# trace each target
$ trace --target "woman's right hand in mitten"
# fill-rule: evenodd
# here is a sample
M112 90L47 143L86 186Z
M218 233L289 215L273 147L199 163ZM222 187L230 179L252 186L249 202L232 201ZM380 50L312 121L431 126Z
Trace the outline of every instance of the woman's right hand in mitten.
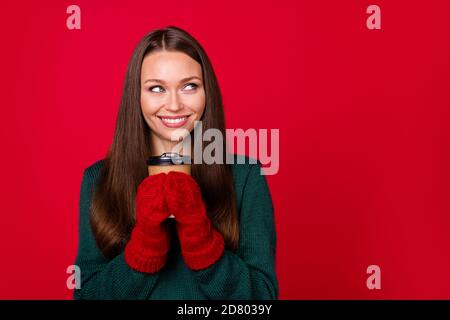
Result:
M159 271L165 264L168 251L169 251L171 239L168 224L163 222L169 217L170 213L164 201L164 185L167 173L159 173L145 178L138 187L136 195L136 223L131 233L131 237L125 248L124 254L125 260L132 269L142 272L149 273L153 273Z

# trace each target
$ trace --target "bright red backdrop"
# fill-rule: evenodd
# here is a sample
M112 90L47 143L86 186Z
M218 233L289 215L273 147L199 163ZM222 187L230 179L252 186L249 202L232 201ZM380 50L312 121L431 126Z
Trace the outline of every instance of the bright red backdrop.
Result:
M280 128L280 169L277 175L268 177L275 205L278 246L277 267L281 299L331 299L450 298L450 187L450 81L450 1L284 1L80 1L0 2L2 115L0 128L2 181L0 185L2 221L0 225L0 299L70 299L73 293L66 288L66 267L74 262L76 253L79 191L83 169L104 156L112 138L126 67L134 46L143 35L153 29L171 24L184 28L200 41L211 58L223 92L228 128ZM382 14L382 30L367 30L365 9L371 4L380 5ZM81 7L82 30L71 31L66 28L66 7L74 3ZM366 269L372 263L382 267L381 290L367 290Z

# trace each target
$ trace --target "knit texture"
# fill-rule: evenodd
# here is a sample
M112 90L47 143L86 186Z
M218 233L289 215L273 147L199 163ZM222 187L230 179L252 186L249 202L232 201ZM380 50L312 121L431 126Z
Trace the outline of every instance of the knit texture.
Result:
M85 169L81 184L79 214L79 242L75 263L81 269L81 289L74 289L74 299L130 299L137 300L160 299L190 300L225 299L278 299L278 283L275 270L276 236L273 205L265 176L260 174L261 166L256 160L243 156L235 156L232 166L236 193L240 230L240 239L238 249L234 251L224 248L217 259L208 266L202 262L199 270L195 270L195 262L191 262L184 256L179 234L189 234L189 223L184 231L177 230L176 219L168 218L164 224L171 241L170 249L167 253L164 266L158 271L153 273L137 271L125 261L125 250L112 259L106 259L97 247L89 221L89 213L92 197L104 161L100 160ZM202 220L205 226L200 229L207 235L209 229L207 220ZM217 240L206 242L217 245ZM193 249L193 255L200 247Z
M173 171L168 173L165 186L165 197L167 205L171 213L175 216L177 232L179 237L183 256L186 263L192 270L200 270L209 266L218 260L222 254L224 249L224 240L222 234L213 227L206 211L205 204L202 197L201 190L194 178L186 173Z
M125 260L132 269L142 272L153 273L158 271L164 266L169 249L171 240L169 227L165 222L170 214L164 199L164 189L166 177L166 173L160 173L155 175L150 175L143 180L138 187L136 195L136 222L131 234L130 240L125 247Z

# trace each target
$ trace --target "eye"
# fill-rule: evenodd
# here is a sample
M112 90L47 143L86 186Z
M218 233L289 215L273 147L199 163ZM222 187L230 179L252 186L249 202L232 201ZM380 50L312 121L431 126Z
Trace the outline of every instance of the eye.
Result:
M149 91L157 93L163 92L161 91L163 90L161 86L153 86L149 88ZM158 91L158 90L156 91L153 89L157 88L162 89Z
M193 83L188 83L185 87L185 88L190 86L193 88L188 90L193 90L197 88L199 86L197 84Z

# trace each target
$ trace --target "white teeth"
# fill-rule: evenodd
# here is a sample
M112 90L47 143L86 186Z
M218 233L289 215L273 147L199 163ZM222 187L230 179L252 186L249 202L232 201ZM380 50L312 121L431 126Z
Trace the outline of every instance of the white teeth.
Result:
M187 117L183 117L181 118L171 119L165 118L161 118L163 121L168 123L173 124L179 123L185 120L186 118Z

